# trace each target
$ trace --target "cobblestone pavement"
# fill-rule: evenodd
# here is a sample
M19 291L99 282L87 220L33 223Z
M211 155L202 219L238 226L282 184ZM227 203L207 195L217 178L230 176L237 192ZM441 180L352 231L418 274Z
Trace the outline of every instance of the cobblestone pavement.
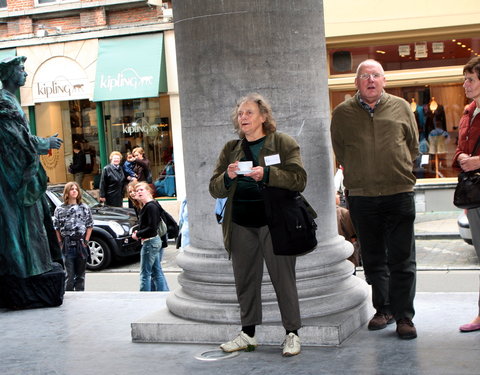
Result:
M464 242L458 234L457 219L461 211L445 212L417 213L415 223L415 232L418 237L416 240L417 268L420 270L447 270L480 269L480 263L475 252L474 247ZM172 243L165 249L162 263L162 267L165 272L177 272L181 271L178 267L175 260L180 250L177 250ZM138 258L134 258L127 261L119 262L103 272L139 272L139 267Z
M478 260L473 246L469 245L460 239L431 239L425 240L416 240L417 266L418 270L433 270L437 269L441 270L472 269L480 269L480 264ZM176 272L181 271L176 264L175 259L179 252L172 244L165 249L162 263L162 267L165 272ZM129 262L117 263L105 272L139 272L139 266L138 259L133 259Z
M480 265L473 246L466 243L460 239L431 239L429 240L416 240L417 262L417 267L419 270L426 269L479 269Z

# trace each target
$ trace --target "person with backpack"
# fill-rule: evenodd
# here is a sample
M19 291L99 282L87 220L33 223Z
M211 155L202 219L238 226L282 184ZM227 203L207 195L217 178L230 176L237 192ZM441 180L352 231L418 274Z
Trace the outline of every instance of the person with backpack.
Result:
M164 211L158 202L153 198L151 187L145 182L140 182L135 185L135 190L136 194L133 199L137 200L141 204L141 209L139 215L139 229L132 234L132 238L136 240L141 240L142 244L140 266L140 291L152 291L152 283L155 291L169 291L167 282L161 266L161 262L163 254L163 249L166 245L166 237L163 241L158 232L163 215Z

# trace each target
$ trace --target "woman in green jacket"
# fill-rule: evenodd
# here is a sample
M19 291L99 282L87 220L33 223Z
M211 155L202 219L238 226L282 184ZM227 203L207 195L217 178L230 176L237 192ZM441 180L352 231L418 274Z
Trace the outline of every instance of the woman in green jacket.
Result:
M276 293L286 337L283 346L283 356L290 356L300 354L300 340L297 333L301 323L295 272L296 257L274 255L270 233L267 224L262 190L265 185L296 191L303 191L306 185L306 173L303 167L299 147L296 141L288 135L276 132L276 124L273 118L271 107L261 95L253 93L239 100L232 114L233 125L241 140L232 140L226 143L219 157L209 187L211 195L215 198L228 198L225 209L225 216L222 225L225 248L231 257L238 300L240 305L242 330L236 338L220 346L223 351L252 350L258 345L255 336L255 326L262 323L261 287L263 272L263 262L265 262ZM248 170L240 170L238 162L249 161L254 165Z

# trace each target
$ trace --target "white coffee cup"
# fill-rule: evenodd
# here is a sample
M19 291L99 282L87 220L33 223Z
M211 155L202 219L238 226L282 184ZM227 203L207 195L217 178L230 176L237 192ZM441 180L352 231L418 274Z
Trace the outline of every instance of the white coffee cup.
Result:
M251 161L239 161L238 164L238 168L239 168L241 172L250 172L253 166L253 162Z

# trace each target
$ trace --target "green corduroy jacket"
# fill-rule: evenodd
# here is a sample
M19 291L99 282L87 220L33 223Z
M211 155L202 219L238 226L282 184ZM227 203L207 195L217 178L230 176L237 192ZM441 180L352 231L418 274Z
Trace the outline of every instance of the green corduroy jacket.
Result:
M275 132L266 136L265 143L259 154L259 165L265 167L265 156L275 155L278 154L280 158L280 164L272 165L269 166L269 178L265 185L283 188L294 191L304 191L307 181L307 175L304 169L300 153L300 148L297 142L286 133ZM245 157L239 140L231 140L226 143L221 152L216 165L213 175L210 180L209 187L210 194L214 198L228 198L225 208L224 219L222 225L224 245L228 253L230 253L230 245L232 214L232 203L237 183L235 178L229 189L225 185L225 175L228 165Z

